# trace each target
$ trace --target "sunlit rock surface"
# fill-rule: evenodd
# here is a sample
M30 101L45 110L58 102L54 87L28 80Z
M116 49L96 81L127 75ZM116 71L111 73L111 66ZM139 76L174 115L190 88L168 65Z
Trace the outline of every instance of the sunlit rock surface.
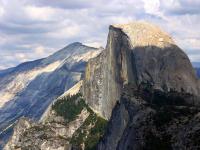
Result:
M76 42L71 44L46 58L30 62L26 62L16 67L6 70L0 71L0 136L1 140L5 140L3 135L7 130L19 117L23 116L38 120L49 105L53 100L62 94L78 82L79 82L83 75L85 68L86 63L89 59L97 56L102 50L95 48L86 46L80 43Z

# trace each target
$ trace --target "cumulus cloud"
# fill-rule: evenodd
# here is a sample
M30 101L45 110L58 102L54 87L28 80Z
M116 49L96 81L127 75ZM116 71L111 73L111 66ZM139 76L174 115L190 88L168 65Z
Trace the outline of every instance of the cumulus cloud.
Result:
M167 1L165 0L161 0L162 5L161 6L163 10L166 14L173 15L181 15L192 14L190 15L195 14L199 14L200 12L200 1L198 0L171 0Z
M158 0L150 0L152 1L143 0L144 4L144 6L146 13L158 15L157 14L161 13L159 11L160 4L160 1Z
M200 32L199 28L200 24L200 0L143 0L109 0L75 0L71 1L61 0L13 0L9 1L5 0L0 0L0 57L2 58L0 61L0 69L14 66L24 61L45 57L60 49L70 43L78 41L93 46L105 46L109 24L126 23L135 20L144 20L152 22L160 26L170 33L178 44L189 56L192 61L200 61L200 36Z

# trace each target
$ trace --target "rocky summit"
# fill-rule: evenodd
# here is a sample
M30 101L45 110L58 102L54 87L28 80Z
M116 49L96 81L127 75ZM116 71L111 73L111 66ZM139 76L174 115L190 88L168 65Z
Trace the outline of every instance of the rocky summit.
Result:
M83 80L50 104L48 108L42 116L39 123L24 118L20 119L14 129L14 133L5 147L6 150L13 149L47 149L52 150L56 149L63 150L94 150L92 149L102 150L196 150L200 149L200 111L199 107L200 103L200 86L199 81L188 57L175 43L172 38L158 27L149 23L143 22L132 22L132 23L120 25L110 25L106 48L98 55L90 59L87 63Z

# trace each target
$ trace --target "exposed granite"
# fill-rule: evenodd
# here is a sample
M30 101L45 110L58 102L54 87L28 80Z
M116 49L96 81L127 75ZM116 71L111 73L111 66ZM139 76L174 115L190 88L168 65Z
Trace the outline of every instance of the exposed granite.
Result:
M143 22L136 22L124 25L110 25L106 49L97 57L90 60L86 68L85 79L83 83L83 93L89 105L102 116L109 119L113 108L120 97L123 85L128 84L132 84L136 87L140 87L141 84L145 83L149 83L152 85L152 89L168 92L172 91L188 93L194 96L192 102L191 99L185 100L190 104L199 104L199 81L196 76L188 57L178 46L176 46L171 37L157 27L151 24Z
M4 150L14 150L18 148L22 150L28 149L37 150L67 150L71 150L70 137L71 139L74 133L84 122L89 115L89 112L85 109L83 109L81 113L77 116L77 118L66 125L64 120L61 116L57 116L56 114L52 112L52 116L46 120L46 122L41 123L37 123L31 122L26 118L21 118L18 122L14 129L14 132L11 138L4 148Z

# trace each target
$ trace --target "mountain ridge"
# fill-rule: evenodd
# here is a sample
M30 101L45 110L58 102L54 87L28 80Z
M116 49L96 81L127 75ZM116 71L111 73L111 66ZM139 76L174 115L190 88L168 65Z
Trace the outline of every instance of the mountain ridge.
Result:
M90 58L94 57L100 53L103 49L92 48L76 42L71 44L46 58L41 59L21 64L16 67L1 74L0 83L0 94L1 98L0 109L0 130L2 130L14 122L21 116L26 116L37 120L42 114L51 101L78 82L83 76L84 70L86 63Z

